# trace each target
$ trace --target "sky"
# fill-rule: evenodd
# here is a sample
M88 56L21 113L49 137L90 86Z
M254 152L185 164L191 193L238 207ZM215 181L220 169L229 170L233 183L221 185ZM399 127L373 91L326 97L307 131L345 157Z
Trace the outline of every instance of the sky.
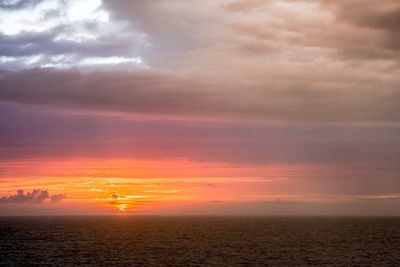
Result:
M400 2L396 0L220 0L160 0L156 1L94 0L0 0L0 215L153 215L371 215L400 216L400 18Z

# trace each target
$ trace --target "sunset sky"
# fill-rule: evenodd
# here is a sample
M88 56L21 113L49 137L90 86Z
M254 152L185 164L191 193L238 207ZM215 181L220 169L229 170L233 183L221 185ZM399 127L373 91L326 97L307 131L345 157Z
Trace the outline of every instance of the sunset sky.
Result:
M152 214L211 215L400 215L400 0L220 0L160 0L154 1L126 0L0 0L0 215Z

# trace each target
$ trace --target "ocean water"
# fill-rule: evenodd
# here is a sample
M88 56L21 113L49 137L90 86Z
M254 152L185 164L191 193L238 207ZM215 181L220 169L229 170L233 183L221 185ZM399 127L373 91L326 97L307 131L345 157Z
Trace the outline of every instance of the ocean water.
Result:
M149 217L118 216L114 217L0 217L0 266L140 266L201 266L205 265L226 266L354 266L400 266L400 218L354 218L280 217L274 218L252 217Z

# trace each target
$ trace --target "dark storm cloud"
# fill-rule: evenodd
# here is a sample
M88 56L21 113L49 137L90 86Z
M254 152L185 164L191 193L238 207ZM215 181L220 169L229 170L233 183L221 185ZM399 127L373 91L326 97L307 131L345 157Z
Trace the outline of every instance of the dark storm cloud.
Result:
M35 189L31 191L33 192L27 192L25 195L24 190L17 190L17 194L9 196L4 196L0 198L0 204L13 204L11 203L17 204L32 203L39 204L44 202L49 199L50 199L51 202L57 202L61 200L66 196L62 195L54 195L50 196L47 190Z

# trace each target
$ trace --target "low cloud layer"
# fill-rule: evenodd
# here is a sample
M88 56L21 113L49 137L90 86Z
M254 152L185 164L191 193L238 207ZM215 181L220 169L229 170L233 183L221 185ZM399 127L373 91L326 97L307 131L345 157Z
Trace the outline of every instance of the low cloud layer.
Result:
M4 196L0 198L0 204L27 204L25 203L41 204L47 202L56 203L60 201L66 197L62 194L50 195L48 191L47 190L35 189L31 191L33 192L27 192L25 195L24 190L19 189L21 190L17 190L16 195Z
M68 157L131 157L145 159L186 158L196 161L226 162L236 164L332 164L357 165L367 169L391 169L394 175L398 170L397 160L400 156L400 126L332 123L300 123L220 122L159 120L133 119L129 116L107 116L95 114L73 114L52 109L27 105L0 104L0 159L24 159L32 157L40 158L53 157L59 158ZM374 173L367 173L367 176L374 176Z

